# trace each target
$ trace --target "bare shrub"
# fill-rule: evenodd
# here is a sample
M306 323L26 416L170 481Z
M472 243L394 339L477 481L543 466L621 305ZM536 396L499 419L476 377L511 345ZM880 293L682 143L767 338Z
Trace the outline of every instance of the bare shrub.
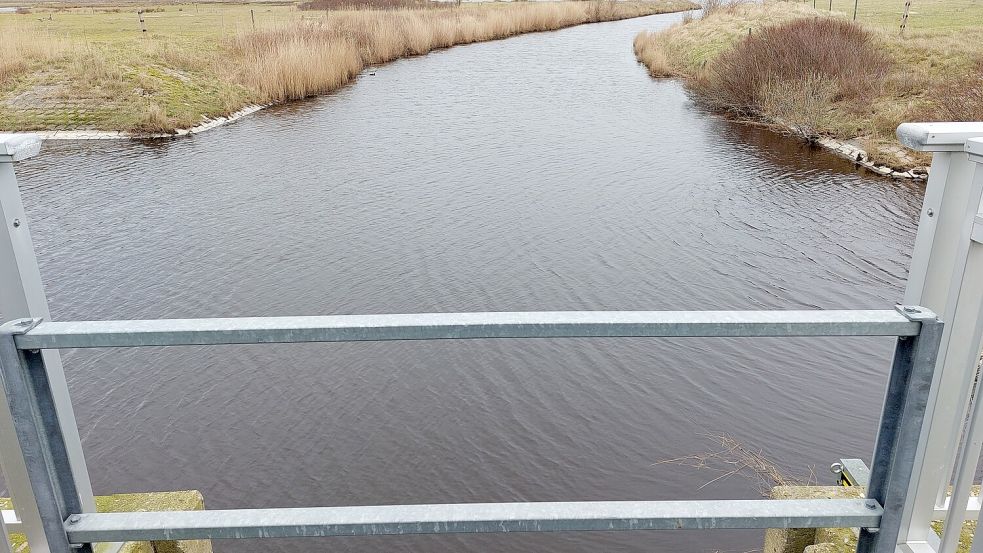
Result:
M820 99L826 102L861 102L876 96L891 65L890 58L877 45L873 36L856 24L833 18L801 19L762 29L758 34L748 37L710 63L691 84L700 99L714 107L743 116L759 117L772 115L766 108L784 112L782 106L802 102L801 94L805 91L812 97L809 101Z
M727 0L702 0L700 3L702 7L704 17L711 15L715 12L720 10L727 5Z

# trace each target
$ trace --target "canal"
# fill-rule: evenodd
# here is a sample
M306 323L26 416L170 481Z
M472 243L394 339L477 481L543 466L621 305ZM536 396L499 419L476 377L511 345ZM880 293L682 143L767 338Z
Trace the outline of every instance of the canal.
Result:
M40 156L17 166L54 318L83 319L530 310L888 308L901 297L921 196L920 185L874 178L827 154L767 132L731 124L692 105L678 82L652 80L632 57L632 36L679 20L679 14L584 26L461 47L372 69L336 94L265 111L193 138L151 142L48 143ZM318 506L445 502L755 498L761 493L758 479L660 462L705 451L715 446L709 435L726 433L798 477L832 481L826 467L841 456L869 458L891 352L889 339L818 340L570 339L214 347L64 352L65 363L96 493L200 488L209 508ZM394 537L216 543L223 552L351 551L740 552L761 547L761 532L718 532Z

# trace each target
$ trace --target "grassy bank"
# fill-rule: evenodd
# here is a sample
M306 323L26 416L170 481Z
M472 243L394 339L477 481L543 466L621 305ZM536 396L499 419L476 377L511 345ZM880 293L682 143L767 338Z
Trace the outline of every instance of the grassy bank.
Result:
M854 0L834 0L832 12L827 1L820 0L815 10L810 3L772 2L715 7L701 19L689 19L663 32L638 34L634 46L637 57L657 77L682 77L697 100L718 111L809 137L830 137L857 144L869 153L873 162L904 170L927 163L926 156L912 156L899 149L893 132L901 122L923 120L983 120L983 53L978 46L983 38L983 3L972 0L925 0L914 2L904 35L899 28L904 2L891 0L860 0L856 23L852 22Z
M0 15L0 116L0 131L82 129L164 132L196 125L204 118L228 114L250 104L275 103L329 92L348 82L365 67L454 45L497 39L528 32L545 31L590 22L620 19L691 8L687 0L657 0L620 2L494 3L373 9L300 9L294 4L200 4L158 5L144 13L144 33L135 7L129 5L29 9L27 13Z

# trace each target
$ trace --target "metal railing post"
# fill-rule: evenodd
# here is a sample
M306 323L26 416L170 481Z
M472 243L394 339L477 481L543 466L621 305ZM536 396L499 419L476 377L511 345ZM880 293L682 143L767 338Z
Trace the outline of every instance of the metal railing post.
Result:
M934 313L920 307L906 306L898 310L910 319L921 323L919 335L911 337L899 337L890 374L877 436L866 497L879 503L885 509L878 529L861 529L857 549L857 553L894 553L902 533L902 522L906 510L910 509L910 484L916 465L916 455L918 451L942 334L943 326Z
M28 479L36 500L48 549L53 553L92 552L90 544L74 547L68 541L65 524L70 515L81 512L81 505L63 434L43 357L39 350L18 350L14 341L14 336L25 332L38 323L38 319L20 319L0 326L0 376L27 472Z
M0 541L0 553L12 553L12 545L10 539L9 533L7 529L6 524L1 515L0 517Z
M965 151L967 140L983 136L983 123L909 123L898 127L898 137L904 145L915 150L934 153L920 219L903 303L924 306L936 312L946 322L924 426L912 482L910 506L903 514L901 542L907 553L929 553L938 550L938 539L930 525L937 509L944 507L975 374L980 347L980 337L976 330L979 317L978 303L983 296L983 271L970 260L972 226L981 201L979 188L972 185L975 166ZM967 505L952 505L964 514Z
M0 134L0 268L0 321L26 317L49 318L48 306L41 283L40 275L14 171L14 162L33 156L39 151L41 142L35 135L20 135ZM26 534L32 553L47 553L48 549L35 499L28 483L26 468L17 441L5 398L0 393L0 464L18 517L21 522L17 531ZM91 512L95 510L94 500L75 419L58 351L45 351L43 354L57 411L63 430L73 471L84 511Z
M977 387L977 392L971 402L969 421L961 446L955 459L955 478L949 510L946 515L940 553L955 553L958 547L963 523L966 513L960 506L966 505L970 497L973 484L983 445L983 404ZM983 204L975 215L969 239L965 274L983 278ZM970 161L976 165L971 188L973 196L983 197L983 139L969 139L966 144L966 151ZM983 293L974 296L961 298L959 308L977 313L976 324L970 334L978 344L983 337ZM979 361L978 354L972 353L970 358L962 361L974 367ZM982 540L974 540L973 549L979 552Z

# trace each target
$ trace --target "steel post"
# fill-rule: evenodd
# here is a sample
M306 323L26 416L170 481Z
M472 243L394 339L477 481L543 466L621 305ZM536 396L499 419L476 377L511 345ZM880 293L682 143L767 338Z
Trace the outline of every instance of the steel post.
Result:
M71 553L75 551L91 551L91 547L86 545L74 547L69 542L63 525L70 515L81 512L82 507L64 439L43 357L38 350L18 350L14 342L14 335L23 333L37 323L36 319L20 319L0 326L0 375L30 483L37 505L48 549L53 553Z
M920 448L920 439L944 325L928 310L917 307L901 307L900 311L921 324L919 335L912 337L899 337L886 392L874 453L867 493L867 497L878 502L885 509L878 529L861 528L857 549L858 553L894 553L902 534L903 520L911 509L910 492L912 478L916 463L916 455Z
M26 317L50 317L23 205L14 172L14 162L31 157L39 151L41 142L35 135L0 134L0 267L0 321ZM0 462L20 524L17 531L26 534L32 553L44 553L48 552L35 499L29 485L26 471L5 400L0 393ZM57 351L47 351L43 353L67 446L84 511L91 512L95 510L94 499L60 357Z

